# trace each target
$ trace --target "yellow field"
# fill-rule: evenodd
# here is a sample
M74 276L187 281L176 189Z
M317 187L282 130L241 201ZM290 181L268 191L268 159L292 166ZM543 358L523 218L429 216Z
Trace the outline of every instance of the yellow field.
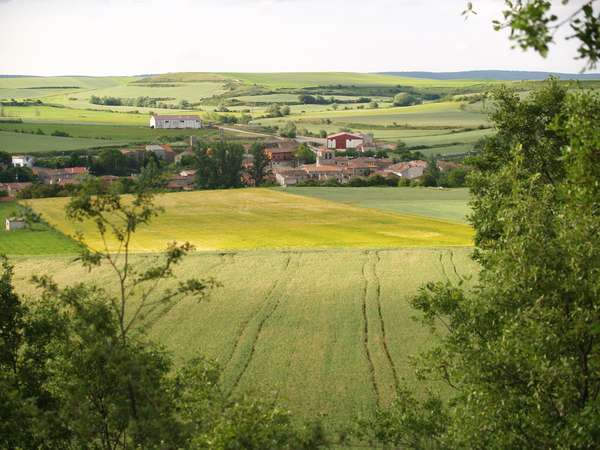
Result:
M295 249L300 248L371 248L468 246L472 244L472 231L469 226L431 218L401 214L343 204L326 200L294 195L266 189L244 189L239 190L204 191L166 194L158 196L155 202L166 210L148 226L140 229L136 235L132 248L133 252L154 252L164 249L169 242L176 241L181 242L188 241L201 250ZM83 232L92 248L99 248L101 242L91 223L82 224L65 221L64 208L69 199L64 198L34 199L28 202L46 221L66 234L72 235L77 231Z

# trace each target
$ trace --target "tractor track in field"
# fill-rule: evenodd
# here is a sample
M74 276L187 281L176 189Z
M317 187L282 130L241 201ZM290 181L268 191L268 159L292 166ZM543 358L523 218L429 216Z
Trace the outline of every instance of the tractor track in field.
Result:
M230 363L236 350L239 346L244 333L252 319L256 317L263 309L268 308L272 295L276 292L278 288L286 278L285 276L291 263L293 255L299 260L300 255L295 253L288 256L285 264L283 276L273 283L266 295L265 300L248 318L242 325L232 352L228 360L228 364ZM249 354L244 363L242 368L231 387L228 395L231 396L239 384L249 365L255 353L257 342L259 341L263 327L279 306L281 302L281 296L278 296L271 307L260 321L255 335L251 345Z
M377 266L381 261L379 251L375 251L376 260L373 266L373 272L376 282L376 294L378 315L379 319L382 338L382 345L393 375L395 391L398 391L400 385L397 370L394 362L391 356L387 342L385 326L385 323L382 311L381 298L381 281L377 272Z
M209 266L206 270L207 273L212 271L216 269L221 269L227 265L233 263L236 253L223 253L219 255L220 257L218 262ZM151 320L143 324L143 326L150 328L155 325L157 321L165 315L169 313L177 304L177 301L164 308L161 314L155 317ZM152 310L151 313L154 311L156 310Z
M368 285L369 283L366 273L366 269L369 262L369 252L365 252L365 261L362 268L362 274L364 282L363 287L362 309L363 323L363 346L367 361L371 381L375 395L377 407L380 407L380 394L375 375L375 368L369 348L369 332L367 312Z
M256 307L252 313L248 315L246 319L242 322L236 335L236 339L233 347L229 355L226 359L223 365L224 369L229 365L234 355L240 344L241 339L249 324L252 320L256 316L269 300L273 292L274 292L280 281L280 279L273 282L267 291L265 295L265 300ZM288 255L283 269L284 273L288 268L292 257Z

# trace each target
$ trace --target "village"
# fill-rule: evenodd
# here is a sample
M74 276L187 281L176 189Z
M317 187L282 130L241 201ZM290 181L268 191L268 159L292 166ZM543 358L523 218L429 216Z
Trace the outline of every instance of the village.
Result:
M388 180L388 185L406 184L422 178L430 162L423 159L403 160L387 156L391 146L379 147L372 136L344 131L329 135L323 139L299 137L294 139L275 137L260 141L269 162L265 177L267 184L275 184L283 187L329 183L343 185L357 179L364 179L377 175ZM194 161L194 150L197 144L197 138L190 135L183 150L180 145L176 151L171 144L157 143L120 148L119 152L134 166L140 166L149 156L159 163L165 174L165 182L162 187L167 191L187 191L196 189L196 167ZM126 178L135 180L137 173L124 175L108 174L93 174L89 166L78 165L70 167L52 168L36 164L36 157L32 155L12 155L12 166L30 169L34 179L25 181L17 179L13 181L0 183L0 191L6 198L18 198L22 192L36 183L58 187L71 187L79 185L86 177L95 176L105 186ZM197 129L205 126L198 115L151 115L149 123L150 128L171 129ZM251 144L245 143L241 177L245 186L254 186L254 181L249 174L253 166L253 156L250 152ZM435 162L440 172L456 169L459 165L453 162L440 160ZM308 150L309 158L298 158L298 149Z

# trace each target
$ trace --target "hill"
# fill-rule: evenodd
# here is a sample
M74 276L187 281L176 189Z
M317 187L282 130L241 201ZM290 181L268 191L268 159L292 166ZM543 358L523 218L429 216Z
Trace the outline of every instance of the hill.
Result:
M445 72L410 71L390 72L382 72L381 74L397 77L405 77L434 80L485 80L518 81L541 81L546 79L550 76L555 76L562 80L600 80L600 73L580 74L553 72L531 71L490 70L473 70L469 71Z

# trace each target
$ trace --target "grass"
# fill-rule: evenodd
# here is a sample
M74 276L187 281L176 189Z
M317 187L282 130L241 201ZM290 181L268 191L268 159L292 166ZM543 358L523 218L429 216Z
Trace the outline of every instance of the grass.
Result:
M346 110L311 112L301 115L296 115L274 119L260 119L261 124L272 125L278 122L293 121L302 126L303 122L314 123L321 123L321 121L329 119L333 124L355 128L374 126L405 126L438 128L457 128L474 127L488 124L487 117L481 110L461 110L459 102L438 102L406 107L398 107L361 110Z
M408 247L471 246L472 230L466 225L424 217L405 215L341 204L329 201L284 193L266 189L242 189L244 190L202 191L159 195L155 203L165 208L165 213L157 218L151 226L142 228L138 231L136 243L131 249L136 252L151 252L163 250L170 241L189 241L201 250L230 250L320 248L375 248ZM66 234L71 235L80 230L87 236L92 247L97 248L101 245L100 238L94 232L92 224L76 224L65 221L63 212L67 199L62 198L32 200L27 202L50 223Z
M105 110L89 110L60 107L44 106L4 106L3 111L5 118L20 118L27 121L36 122L44 122L89 123L112 124L139 125L148 125L150 117L146 114L139 114L123 112L117 112Z
M108 125L86 124L46 123L0 123L0 131L18 131L22 130L30 132L35 132L40 128L47 136L56 131L62 131L67 133L73 137L91 139L112 139L125 142L139 142L151 141L163 136L184 136L195 135L203 138L218 137L218 131L211 129L190 129L186 130L168 129L153 129L146 126ZM115 142L109 142L110 145L115 145ZM3 148L0 140L0 149Z
M93 139L52 136L0 131L0 150L15 154L26 153L34 154L38 153L68 151L119 145L127 143L127 141L116 141L104 139Z
M5 218L18 214L19 206L14 202L0 202L0 224L2 227L0 230L0 254L13 256L18 255L42 255L51 254L56 255L73 254L77 252L79 248L75 242L61 233L44 224L34 224L33 228L9 231L5 231Z
M290 72L286 73L225 73L221 75L251 84L256 84L276 88L296 88L339 85L348 86L394 86L398 85L416 87L464 87L488 84L473 80L435 80L401 77L386 75L363 73L339 72Z
M293 194L319 198L349 205L370 208L404 214L416 215L461 223L466 223L466 217L470 211L467 203L469 199L469 193L467 188L449 189L420 188L406 187L394 188L378 187L360 188L344 187L340 188L318 187L289 187L287 188L275 188Z
M224 369L222 378L223 386L235 396L247 391L271 396L276 391L278 400L303 418L313 418L323 413L328 426L342 425L360 414L371 414L376 403L387 405L393 399L397 379L412 383L415 379L408 359L431 344L429 332L411 319L414 313L407 301L425 282L445 279L445 272L453 279L453 264L464 275L476 274L476 267L468 257L470 249L392 249L388 250L270 251L191 255L176 272L179 277L213 277L224 285L212 292L209 302L200 303L188 298L166 312L150 326L150 336L175 353L179 363L201 354L217 360ZM61 286L90 280L102 287L115 287L106 267L88 273L70 259L57 257L16 259L15 279L18 292L34 295L35 291L29 282L32 274L49 273ZM147 256L137 256L133 262L145 265Z

